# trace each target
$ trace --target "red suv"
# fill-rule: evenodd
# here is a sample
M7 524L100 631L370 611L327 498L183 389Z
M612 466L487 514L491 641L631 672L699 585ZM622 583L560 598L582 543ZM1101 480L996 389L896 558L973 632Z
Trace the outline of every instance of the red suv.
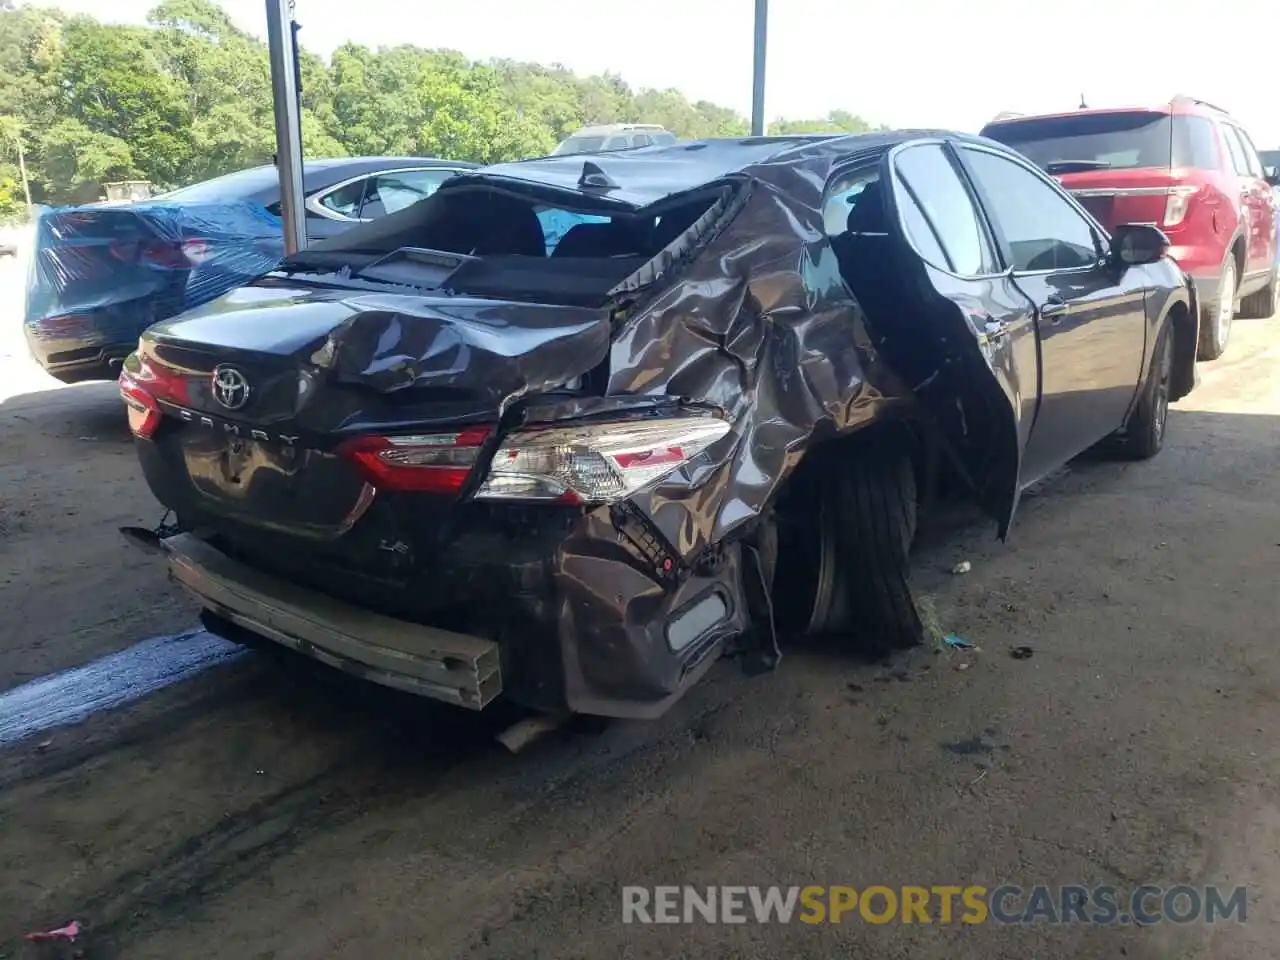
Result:
M1272 188L1280 177L1266 175L1254 145L1243 129L1224 111L1201 101L1181 97L1155 109L1084 109L1062 114L1000 118L984 127L982 135L1015 148L1059 180L1109 231L1122 223L1147 222L1160 226L1171 240L1171 255L1195 282L1201 309L1199 359L1214 360L1225 350L1233 317L1270 317L1277 309L1277 204Z

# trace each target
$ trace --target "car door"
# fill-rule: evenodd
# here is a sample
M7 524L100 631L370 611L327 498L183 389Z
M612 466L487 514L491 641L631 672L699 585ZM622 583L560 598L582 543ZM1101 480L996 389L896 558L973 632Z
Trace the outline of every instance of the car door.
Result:
M1111 264L1107 234L1053 181L1020 158L979 145L960 143L958 153L976 189L1014 284L1033 304L1040 359L1040 405L1022 457L1022 482L1032 483L1123 426L1142 378L1146 344L1145 291L1141 272L1122 270Z
M1269 275L1275 261L1275 201L1271 186L1266 182L1264 169L1256 148L1244 130L1231 124L1223 124L1229 138L1234 136L1238 145L1244 172L1241 176L1241 200L1248 213L1248 249L1245 276L1250 278L1263 273Z
M880 305L874 318L882 351L893 366L910 378L917 393L968 472L980 504L997 521L1001 537L1006 535L1018 503L1022 449L1029 435L1039 393L1034 315L1028 300L1001 270L992 237L949 147L939 139L905 144L891 151L881 163L879 183L866 187L849 216L849 230L859 230L869 193L879 192L887 209L888 255L901 269L877 262L876 245L865 243L852 254L867 277L862 289L873 299L888 287L892 302Z

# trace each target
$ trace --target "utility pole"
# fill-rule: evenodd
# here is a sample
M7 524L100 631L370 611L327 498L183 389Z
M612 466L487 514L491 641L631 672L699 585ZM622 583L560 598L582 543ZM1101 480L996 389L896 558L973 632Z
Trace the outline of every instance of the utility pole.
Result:
M293 0L266 0L268 48L272 87L277 149L275 159L280 181L285 253L290 256L307 246L303 183L298 70L293 13Z
M765 114L765 75L768 20L768 0L755 0L754 43L753 95L752 106L751 129L752 136L762 136L766 133Z

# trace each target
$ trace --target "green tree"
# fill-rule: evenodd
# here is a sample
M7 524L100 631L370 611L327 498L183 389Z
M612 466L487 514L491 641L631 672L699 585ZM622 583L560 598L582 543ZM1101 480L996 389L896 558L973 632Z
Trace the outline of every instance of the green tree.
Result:
M126 146L123 153L112 149L113 157L145 158L145 165L119 170L125 175L144 175L166 184L181 178L193 159L192 110L181 81L166 71L156 50L158 38L152 29L106 25L81 16L67 22L62 32L60 117L78 122L95 137L97 145L119 140Z
M217 0L162 0L149 14L147 27L120 26L0 0L0 122L22 130L33 200L59 202L96 198L104 180L139 177L173 187L269 161L275 149L271 80L265 43L235 26ZM616 73L579 77L564 67L503 60L478 64L459 52L402 45L376 50L348 42L327 61L301 50L301 119L304 156L375 155L429 155L487 163L545 153L581 125L629 121L661 124L683 138L744 135L749 123L738 112L704 101L693 103L677 90L633 89ZM855 132L871 129L867 121L847 111L833 111L822 119L777 120L771 132ZM12 152L0 146L0 203L11 203Z

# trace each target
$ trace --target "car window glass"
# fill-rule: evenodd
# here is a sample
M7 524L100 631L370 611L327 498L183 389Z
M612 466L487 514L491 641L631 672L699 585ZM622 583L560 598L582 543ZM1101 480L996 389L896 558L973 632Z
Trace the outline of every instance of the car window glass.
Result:
M357 217L368 180L363 178L323 194L319 200L321 206L342 216L353 218Z
M831 183L827 191L823 207L824 231L830 237L835 237L847 232L850 218L869 184L877 182L879 178L878 168L873 166L838 173ZM878 202L875 194L864 198L870 201Z
M1256 148L1246 132L1238 126L1235 130L1239 138L1248 170L1250 176L1261 178L1263 175L1263 167L1258 155Z
M609 136L602 149L607 151L627 149L629 146L629 138L625 135Z
M1174 132L1174 153L1172 162L1173 166L1184 166L1209 170L1216 169L1218 165L1211 121L1203 117L1191 115L1177 115L1175 119Z
M910 191L899 187L895 189L897 204L905 225L908 236L917 253L926 261L937 266L953 269L950 261L943 249L933 227Z
M1232 167L1239 176L1247 176L1249 171L1244 149L1234 128L1227 124L1222 124L1221 129L1223 137L1227 145Z
M654 135L654 143L660 145L670 145L676 143L676 137L672 134L668 132L659 132Z
M976 276L992 272L994 264L985 243L979 220L968 191L941 145L929 144L906 148L895 158L895 168L899 177L909 186L922 215L931 226L947 257L935 263L963 276ZM895 196L900 204L907 191L895 187ZM908 223L908 231L914 244L919 238ZM917 251L925 256L925 248L917 242Z
M1059 116L993 122L983 129L982 134L1013 148L1051 174L1083 169L1127 169L1168 166L1171 158L1172 120L1168 112L1124 111L1101 113L1083 112Z
M360 211L360 217L364 219L374 219L400 210L432 195L439 186L453 175L454 171L446 169L400 171L378 175L370 179L369 188Z
M543 231L545 240L546 255L550 257L563 237L575 226L585 223L609 223L610 218L547 207L539 207L535 211Z
M964 148L963 154L982 192L982 200L1008 248L1009 261L1015 270L1030 271L1078 268L1095 264L1098 259L1093 227L1058 190L1021 165L990 152Z
M652 142L651 137L646 134L637 134L633 136L632 145L636 147L650 146Z

